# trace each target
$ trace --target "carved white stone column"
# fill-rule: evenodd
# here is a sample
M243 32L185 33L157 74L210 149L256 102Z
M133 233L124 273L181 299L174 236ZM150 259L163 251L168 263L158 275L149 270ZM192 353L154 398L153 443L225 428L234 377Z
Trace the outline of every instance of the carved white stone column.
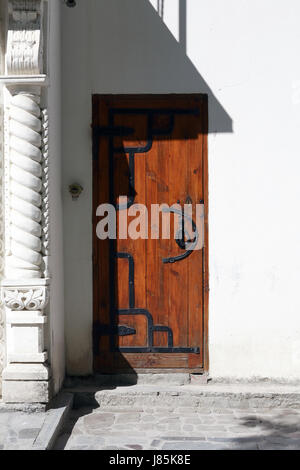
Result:
M9 114L10 124L10 144L9 167L10 179L9 183L10 217L10 253L6 261L6 274L9 279L30 278L40 278L42 261L41 248L41 237L42 233L41 220L42 216L41 209L42 169L41 162L42 158L41 145L41 111L39 105L40 97L36 94L30 94L23 89L11 97Z
M46 101L47 95L46 87L47 77L43 74L43 43L42 39L43 11L43 0L8 0L8 28L6 54L6 74L2 79L6 84L5 127L5 243L6 247L5 266L5 279L2 283L2 301L6 310L6 347L7 365L3 373L2 393L4 402L48 402L51 394L51 375L45 343L47 318L45 311L49 298L49 269L48 265L49 253L48 160L49 156L47 111L41 107L41 100Z

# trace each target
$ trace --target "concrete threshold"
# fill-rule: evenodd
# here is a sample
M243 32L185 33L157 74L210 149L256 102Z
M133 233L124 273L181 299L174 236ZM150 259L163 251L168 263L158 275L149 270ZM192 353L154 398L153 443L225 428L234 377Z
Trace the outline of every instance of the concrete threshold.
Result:
M41 404L8 404L0 403L0 423L1 421L1 416L9 416L9 419L24 421L24 416L29 414L29 418L25 418L25 428L20 430L28 437L27 441L32 439L32 442L25 442L23 437L13 443L13 449L22 450L51 450L73 406L73 394L61 392L51 401L49 405ZM39 425L35 424L30 427L31 418L34 413L36 416L33 422L37 423L37 417ZM10 445L7 441L4 445L6 450L10 450ZM6 431L9 433L9 426Z
M66 377L64 384L66 388L71 388L75 386L103 386L148 385L166 385L179 386L186 385L191 383L192 377L196 377L196 374L182 373L139 373L135 374L131 373L123 373L121 374L97 374L86 377ZM207 375L204 374L197 375L197 380L203 380L207 383Z
M73 394L64 392L62 392L54 398L50 404L50 406L46 413L44 422L42 427L32 447L32 450L51 450L53 447L57 438L60 433L63 426L68 417L69 413L73 406Z
M117 408L129 407L133 409L146 407L177 408L192 407L196 409L201 409L209 407L214 409L235 408L300 408L300 385L295 385L272 383L238 383L234 384L214 383L203 385L196 385L188 384L179 386L170 384L141 385L137 384L130 386L83 384L64 389L74 394L74 407L86 406L106 408L119 407Z

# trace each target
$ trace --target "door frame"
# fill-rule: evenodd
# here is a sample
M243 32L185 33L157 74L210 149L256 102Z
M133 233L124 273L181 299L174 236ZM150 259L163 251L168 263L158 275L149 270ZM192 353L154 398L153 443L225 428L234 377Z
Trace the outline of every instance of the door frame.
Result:
M204 212L204 244L203 283L202 287L203 295L203 372L209 372L209 344L208 342L209 328L209 237L208 217L209 211L208 171L208 95L197 93L175 94L108 94L96 93L92 95L92 122L91 127L97 126L98 112L98 100L102 98L126 99L149 98L170 98L174 97L183 98L189 96L201 97L203 101L203 106L205 110L205 115L203 118L204 131L203 136L203 151L202 155L203 163ZM95 152L98 152L98 136L93 132L92 139L92 191L93 195L92 212L92 247L93 283L93 319L94 321L96 308L94 292L98 287L96 272L96 268L97 259L95 253L95 244L97 239L95 228L97 224L96 215L98 187L98 179L97 174L99 170L98 158L94 158ZM160 372L180 372L180 369L142 369L144 373L148 371L152 373ZM94 369L94 354L93 356L93 371ZM141 372L137 368L135 372Z

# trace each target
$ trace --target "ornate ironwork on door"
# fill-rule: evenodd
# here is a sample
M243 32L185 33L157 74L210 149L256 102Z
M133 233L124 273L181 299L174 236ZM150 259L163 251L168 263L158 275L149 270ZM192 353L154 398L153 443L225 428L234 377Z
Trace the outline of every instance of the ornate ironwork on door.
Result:
M108 137L109 167L109 203L115 206L117 211L126 210L134 204L135 196L135 159L138 155L147 153L151 150L155 136L169 136L173 132L176 115L199 115L199 109L173 109L163 108L159 109L141 108L110 108L108 112L108 126L93 126L93 158L97 160L99 153L99 137L104 136ZM134 269L135 265L133 256L126 252L115 252L114 240L109 240L110 260L110 280L109 284L110 290L109 296L110 300L109 324L104 324L98 321L94 323L94 351L95 355L99 354L99 345L101 336L110 336L110 352L139 353L200 353L200 347L176 347L173 343L173 331L169 326L154 324L153 315L146 309L135 307ZM144 145L132 147L117 147L114 143L115 137L128 137L134 134L134 128L114 125L116 115L140 115L147 118L147 139ZM182 223L181 230L175 240L178 246L186 252L178 256L161 259L164 264L173 263L185 259L193 253L193 247L197 245L199 236L195 222L181 211L172 208L168 211L182 216ZM136 335L136 329L125 325L117 325L117 318L121 316L136 316L138 315L145 317L147 322L147 345L143 347L136 346L126 347L118 347L115 340L116 336ZM129 158L129 165L128 196L126 204L119 204L115 203L114 180L114 154L121 152L128 154ZM129 267L128 292L129 304L127 309L115 309L115 271L114 266L117 259L124 259L128 261ZM167 333L167 347L154 346L153 335L157 332ZM186 240L187 234L184 227L184 218L188 219L193 228L194 236L193 240ZM156 116L163 116L168 118L168 125L164 128L155 128L154 121Z

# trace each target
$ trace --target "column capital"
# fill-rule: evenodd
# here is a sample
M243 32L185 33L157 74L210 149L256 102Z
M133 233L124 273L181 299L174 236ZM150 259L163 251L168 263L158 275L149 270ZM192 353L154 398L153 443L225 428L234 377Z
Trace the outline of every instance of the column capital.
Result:
M7 87L18 86L29 86L36 85L41 87L48 86L48 78L44 71L44 36L43 32L44 0L8 0L8 10L7 33L5 60L5 75L0 76L0 83L4 83Z
M43 74L38 74L40 75L0 75L0 83L2 83L8 87L20 86L22 85L29 86L48 87L49 85L49 80L47 75Z
M42 28L43 22L43 0L8 0L8 25L7 44L5 65L6 67L6 75L40 75L43 70L43 32Z

